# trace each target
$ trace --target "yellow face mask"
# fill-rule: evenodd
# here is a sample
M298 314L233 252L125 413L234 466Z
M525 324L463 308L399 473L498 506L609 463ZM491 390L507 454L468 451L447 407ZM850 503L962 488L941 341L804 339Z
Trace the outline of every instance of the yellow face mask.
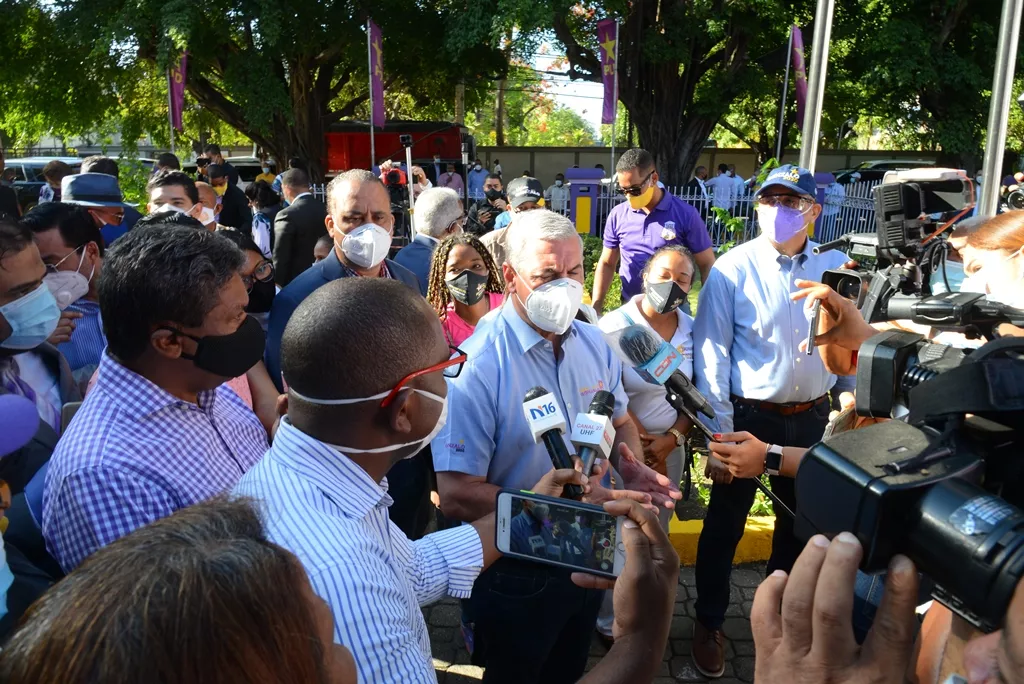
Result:
M219 196L224 196L226 192L227 188L227 184L220 186L213 186L215 193Z
M648 205L653 197L655 188L653 185L637 197L631 195L627 196L628 201L632 209L637 210L642 209Z

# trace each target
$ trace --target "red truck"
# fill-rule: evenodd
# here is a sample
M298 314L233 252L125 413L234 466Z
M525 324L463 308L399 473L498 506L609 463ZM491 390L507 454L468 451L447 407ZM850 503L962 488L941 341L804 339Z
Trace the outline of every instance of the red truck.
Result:
M464 143L470 160L476 157L475 139L464 126L448 122L389 121L383 129L376 129L374 136L376 157L373 161L375 166L388 159L398 162L405 162L405 149L400 138L407 135L412 137L412 151L413 163L423 166L429 177L433 176L432 169L428 169L435 154L439 154L443 162L453 162L462 172L462 156ZM365 123L343 122L331 125L326 134L327 156L325 173L332 176L349 169L371 167L369 129Z

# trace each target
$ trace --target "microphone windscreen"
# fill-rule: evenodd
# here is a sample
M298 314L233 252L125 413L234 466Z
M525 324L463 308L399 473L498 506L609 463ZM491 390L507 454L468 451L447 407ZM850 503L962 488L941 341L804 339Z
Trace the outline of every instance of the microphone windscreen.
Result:
M36 405L27 398L17 395L8 394L0 396L0 456L5 456L23 447L31 441L38 429L40 420Z
M615 404L615 399L613 393L603 390L596 392L593 398L588 409L588 413L609 416L613 415Z
M619 339L620 348L634 367L643 366L659 352L660 344L644 326L634 324L624 329Z
M548 393L548 391L544 388L539 386L535 386L528 391L525 396L523 402L526 403L538 398Z

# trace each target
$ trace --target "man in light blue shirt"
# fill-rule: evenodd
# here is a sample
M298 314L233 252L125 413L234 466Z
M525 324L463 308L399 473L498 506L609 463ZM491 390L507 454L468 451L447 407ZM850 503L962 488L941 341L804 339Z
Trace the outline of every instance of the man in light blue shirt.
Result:
M314 591L329 604L334 614L335 640L353 652L361 682L436 683L429 638L420 607L446 596L468 597L478 573L496 559L494 514L469 525L434 533L412 543L389 518L388 472L397 463L418 453L438 432L448 416L445 376L458 374L466 358L462 353L451 354L437 317L419 293L394 280L381 278L346 278L327 283L308 296L292 314L281 344L282 370L288 388L288 411L267 454L239 481L234 493L255 498L261 504L269 539L293 552L305 568ZM549 495L560 495L562 482L584 483L583 475L570 470L554 471L549 467L528 484Z
M746 430L768 443L808 447L821 439L830 409L828 394L837 381L825 368L817 352L809 356L797 348L808 336L810 313L802 302L792 302L796 279L820 281L823 271L841 267L848 257L837 250L814 256L808 231L822 210L815 200L816 186L812 173L788 164L771 172L756 197L761 236L720 256L702 289L694 329L694 363L696 385L715 409L720 434ZM723 670L724 644L721 628L729 598L731 563L755 494L754 479L733 480L721 462L711 456L707 472L715 482L699 542L696 563L697 600L693 654L696 667L707 677L719 677ZM790 569L801 549L788 516L777 515L768 572ZM772 491L792 508L794 504L793 480L771 475Z
M669 479L658 475L631 456L641 452L638 430L626 413L627 398L622 385L622 364L604 341L598 328L574 320L582 301L584 272L581 242L570 220L547 210L520 213L508 231L508 259L502 269L508 294L504 307L485 320L462 346L469 359L459 377L449 380L450 418L432 444L442 511L448 517L469 522L492 513L500 488L525 489L552 466L544 444L535 443L523 412L523 397L537 385L551 392L569 422L586 409L596 391L607 390L615 396L616 443L612 459L627 489L649 493L657 505L669 505L679 492L669 493ZM602 594L573 585L569 571L505 558L479 577L467 608L472 628L473 663L486 667L484 683L545 682L551 684L575 682L582 676ZM566 434L566 449L573 450Z
M484 198L484 184L490 172L484 167L478 158L467 174L467 186L469 199L478 200Z

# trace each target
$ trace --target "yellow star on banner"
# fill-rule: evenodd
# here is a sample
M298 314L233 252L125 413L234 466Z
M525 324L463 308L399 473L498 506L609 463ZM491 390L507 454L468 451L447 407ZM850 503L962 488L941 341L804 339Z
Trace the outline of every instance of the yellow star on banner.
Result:
M373 47L376 52L376 58L374 62L375 77L382 78L382 72L381 45L379 39L373 42Z
M600 44L606 55L607 61L615 61L615 48L616 40L609 36L606 41Z

